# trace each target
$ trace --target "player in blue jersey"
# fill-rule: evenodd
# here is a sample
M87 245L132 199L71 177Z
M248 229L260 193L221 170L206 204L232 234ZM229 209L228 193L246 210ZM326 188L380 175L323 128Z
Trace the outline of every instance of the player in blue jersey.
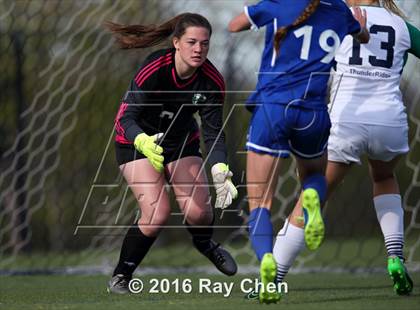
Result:
M347 4L354 6L361 6L369 16L367 27L371 34L369 43L361 45L349 35L343 40L335 57L336 64L331 84L330 99L330 114L332 126L328 144L328 161L326 176L329 196L339 184L354 164L360 163L361 154L367 154L369 169L373 185L373 201L376 213L384 239L388 257L388 272L392 280L395 292L399 295L409 295L413 289L413 283L404 264L403 250L404 242L404 212L397 179L393 172L401 157L409 150L407 117L400 88L402 70L408 53L420 59L420 30L404 20L404 15L393 0L346 0ZM277 279L280 283L304 245L300 238L293 238L293 226L289 225L289 231L281 230L274 245L273 253L277 262ZM285 234L292 237L284 238Z
M269 303L280 300L280 293L267 290L268 285L276 280L276 261L273 256L273 231L270 215L273 194L277 182L281 158L289 157L291 153L295 155L303 191L295 208L283 227L285 240L293 240L303 247L305 241L309 249L317 249L324 237L324 225L320 211L320 207L325 200L327 187L325 177L325 170L327 162L326 148L331 124L327 109L327 84L335 53L346 34L351 34L362 43L369 41L369 35L365 28L366 17L358 7L354 16L342 0L302 0L288 1L284 0L270 1L265 0L250 6L246 6L244 12L233 19L229 25L229 30L235 32L253 28L266 27L265 43L256 90L247 102L253 107L253 116L249 127L247 167L247 185L250 213L248 225L251 244L261 264L260 273L263 285L259 293L260 302Z

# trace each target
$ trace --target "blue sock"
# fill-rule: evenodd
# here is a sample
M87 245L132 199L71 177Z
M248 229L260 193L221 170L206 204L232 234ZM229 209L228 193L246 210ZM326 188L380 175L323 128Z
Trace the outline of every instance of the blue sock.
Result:
M258 260L261 261L264 254L268 253L272 253L273 245L273 227L272 227L270 211L268 209L259 207L251 211L248 222L250 240L255 253L256 253Z
M308 188L312 188L316 190L319 196L321 204L325 203L327 191L327 184L325 176L321 174L315 174L308 177L303 181L302 186L303 190L307 189Z

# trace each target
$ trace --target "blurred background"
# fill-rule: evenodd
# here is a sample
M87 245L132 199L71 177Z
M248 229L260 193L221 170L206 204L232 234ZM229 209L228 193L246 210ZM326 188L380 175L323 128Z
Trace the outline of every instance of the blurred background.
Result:
M127 227L139 216L136 203L120 174L115 158L113 144L114 118L130 81L147 54L164 46L141 50L118 50L112 37L101 24L107 20L129 24L159 23L185 11L196 12L206 16L214 27L209 58L225 77L228 92L225 103L226 131L230 166L234 173L234 183L239 186L240 196L226 212L217 211L215 238L229 249L241 265L240 272L256 271L257 261L248 242L246 229L247 205L245 194L245 140L250 115L243 107L244 100L255 85L264 36L264 31L229 34L226 29L230 18L242 11L244 4L257 1L231 0L227 1L169 0L125 0L25 1L0 0L0 274L55 273L110 273L117 260L121 243ZM369 271L384 270L386 253L374 210L367 166L363 165L354 168L324 210L327 228L325 243L317 253L304 252L294 267L293 272L320 270L335 271ZM420 271L420 177L419 172L420 150L420 62L410 56L404 70L402 88L409 116L411 152L400 162L397 173L404 199L406 231L405 253L410 269ZM154 268L205 270L207 261L194 250L182 222L182 217L173 198L173 215L168 228L164 230L139 272L153 272ZM276 232L280 229L294 204L299 190L293 159L288 159L282 169L272 213ZM416 0L396 1L414 25L420 27L420 2Z

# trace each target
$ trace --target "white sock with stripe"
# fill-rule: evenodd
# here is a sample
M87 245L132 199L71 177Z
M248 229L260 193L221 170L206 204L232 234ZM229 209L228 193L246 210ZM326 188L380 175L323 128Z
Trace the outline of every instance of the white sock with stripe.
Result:
M304 229L293 225L289 223L288 218L284 224L283 228L279 232L277 236L273 251L274 256L277 264L277 274L276 279L277 283L282 282L287 273L298 255L305 248L304 233Z
M377 216L384 238L388 256L395 255L402 259L403 259L404 231L404 227L403 220L404 212L402 208L401 196L397 194L386 194L374 197L374 203Z

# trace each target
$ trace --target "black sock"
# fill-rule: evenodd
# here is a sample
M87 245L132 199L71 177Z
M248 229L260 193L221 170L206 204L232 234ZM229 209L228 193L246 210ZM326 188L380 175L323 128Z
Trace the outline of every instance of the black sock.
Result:
M124 239L121 250L118 264L114 271L113 276L117 274L122 274L131 277L134 271L146 255L149 250L157 237L149 237L143 234L137 225L133 225L135 226L130 227Z
M212 242L213 229L214 217L212 221L210 224L206 225L208 227L203 227L196 225L192 226L188 223L186 221L186 226L188 231L189 231L192 236L192 240L195 247L201 252L205 252L209 249L214 246L214 242Z

